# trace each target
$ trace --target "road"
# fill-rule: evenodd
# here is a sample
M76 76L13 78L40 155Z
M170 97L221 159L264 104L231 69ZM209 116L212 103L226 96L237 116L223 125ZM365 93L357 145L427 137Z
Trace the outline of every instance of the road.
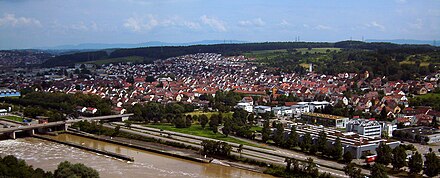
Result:
M129 133L136 134L147 137L150 137L167 141L171 141L200 148L201 148L200 143L204 140L208 140L221 141L217 140L186 134L168 131L162 131L158 129L146 127L134 124L131 125L131 129L124 128L124 123L116 122L116 124L121 126L121 130ZM293 158L304 161L304 160L311 156L305 156L297 155L281 152L275 149L272 150L243 145L243 150L241 156L245 158L248 158L272 164L284 166L287 164L284 162L286 157ZM318 159L314 158L315 162L320 166L319 169L322 172L326 172L331 174L336 177L347 177L343 171L330 167L321 163ZM240 155L237 151L238 144L230 142L226 142L233 147L233 155ZM114 128L114 126L104 124L105 127ZM335 164L335 162L331 162L331 164ZM369 172L366 173L369 174Z

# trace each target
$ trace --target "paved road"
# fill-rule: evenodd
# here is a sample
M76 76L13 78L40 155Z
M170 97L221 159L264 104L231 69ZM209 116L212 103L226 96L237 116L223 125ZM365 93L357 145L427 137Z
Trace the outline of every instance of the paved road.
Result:
M211 140L218 141L220 140L210 139L205 137L201 137L192 135L168 131L162 131L158 129L146 127L134 124L132 124L130 130L124 128L124 123L117 122L113 124L116 124L122 126L121 130L124 129L123 131L127 131L134 134L139 134L143 136L156 138L161 139L165 138L168 141L175 141L179 143L186 144L193 146L198 145L200 149L200 143L204 140ZM295 157L295 155L291 155L272 150L254 147L248 146L243 146L242 157L249 158L273 164L285 166L284 161L286 157L292 157L301 160L307 159L307 156L301 157ZM347 177L343 171L331 168L325 167L325 165L320 164L315 161L318 165L322 165L319 168L321 172L327 172L337 177ZM237 150L238 144L230 142L226 142L233 146L234 155L238 155ZM108 125L103 124L107 127L111 127ZM112 125L111 128L115 128ZM171 134L171 137L167 136Z

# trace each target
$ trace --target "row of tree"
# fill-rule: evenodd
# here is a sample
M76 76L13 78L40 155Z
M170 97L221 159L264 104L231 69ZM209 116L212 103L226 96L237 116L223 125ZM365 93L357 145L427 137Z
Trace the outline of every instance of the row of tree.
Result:
M60 163L57 168L53 173L49 171L45 171L40 168L35 169L30 165L29 165L23 160L17 159L14 155L9 155L2 158L0 156L0 177L4 177L33 178L65 178L80 177L95 178L99 178L99 173L95 170L80 163L74 164L69 163L71 162L65 161Z
M317 177L322 178L327 177L331 177L329 173L324 173L320 174L318 170L318 167L312 158L311 159L310 157L305 160L307 161L299 161L295 159L291 158L286 158L285 160L286 164L285 173L289 175L290 176L285 176L281 175L284 177Z
M338 136L333 144L328 144L327 134L323 131L320 132L316 141L312 137L309 132L305 134L301 137L297 132L295 126L292 126L289 134L285 134L284 128L282 124L273 123L273 128L274 126L275 130L272 135L272 132L269 127L269 122L265 121L262 131L262 141L267 142L270 138L275 144L275 145L289 149L296 149L298 146L301 150L301 151L316 155L317 154L329 158L336 160L340 160L344 158L344 161L351 162L352 158L351 152L347 152L343 153L342 143Z
M232 146L225 142L216 141L210 140L203 140L201 144L201 145L203 148L203 153L207 155L214 156L220 156L227 157L229 156L231 151L232 151Z
M394 170L399 170L404 167L407 166L412 174L419 174L423 169L423 173L430 177L438 176L440 167L440 161L434 152L430 151L429 153L425 154L425 160L423 163L422 155L416 151L412 153L409 159L407 160L408 156L406 152L406 147L402 145L397 146L396 148L392 149L389 146L382 142L376 150L377 156L376 163L379 163L385 166L389 165L391 163Z
M55 121L64 120L63 114L74 115L78 115L77 106L98 108L97 115L107 115L111 114L111 102L96 95L89 95L80 93L72 94L59 93L55 93L28 91L26 94L19 98L14 98L6 97L0 99L8 103L25 107L24 112L25 116L34 117L40 115L44 116L48 116L51 120Z
M194 110L196 107L192 105L180 103L171 103L164 105L159 103L153 102L149 102L144 104L135 104L132 108L128 108L128 112L135 114L131 119L136 121L151 122L158 123L156 122L174 123L174 120L184 117L184 113L195 111Z

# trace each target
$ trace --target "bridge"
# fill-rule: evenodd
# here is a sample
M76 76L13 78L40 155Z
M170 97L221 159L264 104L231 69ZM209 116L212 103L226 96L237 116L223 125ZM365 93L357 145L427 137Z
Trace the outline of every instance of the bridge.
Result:
M16 133L19 132L26 132L30 135L34 134L36 129L40 131L41 132L45 132L44 130L50 129L50 130L54 129L55 130L67 130L68 126L69 126L74 123L82 121L111 121L111 122L115 121L119 121L119 122L127 120L129 117L133 115L134 114L123 114L121 115L110 115L106 116L88 117L81 117L78 119L62 121L54 122L39 124L25 125L21 125L16 127L4 128L0 128L0 134L6 134L11 138L15 139L16 137Z

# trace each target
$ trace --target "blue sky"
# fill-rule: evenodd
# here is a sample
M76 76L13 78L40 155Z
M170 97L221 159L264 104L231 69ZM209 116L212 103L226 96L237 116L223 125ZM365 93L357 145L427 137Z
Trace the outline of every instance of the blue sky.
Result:
M259 0L0 0L0 49L43 47L71 44L88 43L140 43L150 41L177 42L188 42L204 40L239 40L256 42L269 41L294 41L297 35L303 41L340 41L352 38L361 40L362 36L366 39L410 39L427 40L440 39L440 0L434 0Z

